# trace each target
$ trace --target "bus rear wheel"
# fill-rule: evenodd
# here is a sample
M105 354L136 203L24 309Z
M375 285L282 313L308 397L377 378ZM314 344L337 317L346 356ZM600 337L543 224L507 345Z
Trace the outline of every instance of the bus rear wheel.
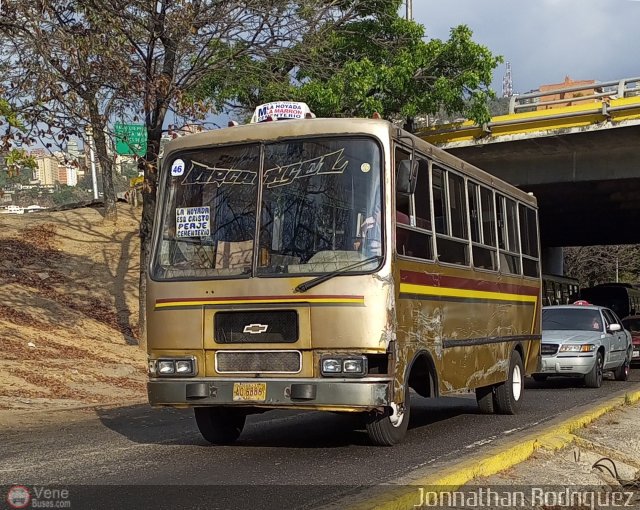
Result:
M405 387L405 401L403 407L399 406L394 403L381 414L376 414L372 413L367 416L366 425L366 429L369 437L373 444L380 446L392 446L402 441L407 431L410 415L410 409L409 392L408 387Z
M496 413L508 415L512 415L517 413L521 405L524 389L524 369L522 359L518 351L514 350L511 354L507 381L496 386L494 392Z
M477 402L479 409L482 414L493 414L495 411L495 407L494 403L495 399L493 388L493 386L486 386L482 387L475 388L475 393Z
M236 441L240 435L244 427L246 418L246 414L243 410L239 409L219 407L195 407L194 412L197 426L204 439L213 444L220 445L230 444Z

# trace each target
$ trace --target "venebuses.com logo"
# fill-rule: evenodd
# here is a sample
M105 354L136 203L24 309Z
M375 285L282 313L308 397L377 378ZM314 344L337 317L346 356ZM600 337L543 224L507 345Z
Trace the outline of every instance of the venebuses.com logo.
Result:
M6 502L11 509L40 508L47 508L66 509L71 508L70 491L66 488L51 488L40 486L33 486L29 487L22 485L13 485L8 488L6 498Z
M13 485L8 491L6 498L6 500L10 507L16 509L22 509L27 507L31 501L31 495L29 490L27 487L20 485Z

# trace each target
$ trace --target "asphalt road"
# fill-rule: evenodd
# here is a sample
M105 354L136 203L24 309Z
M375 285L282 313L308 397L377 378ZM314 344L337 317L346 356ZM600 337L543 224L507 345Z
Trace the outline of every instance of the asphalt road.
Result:
M598 399L640 383L640 369L634 369L628 383L606 379L600 389L588 389L575 379L552 379L540 384L527 380L524 409L516 416L480 415L473 397L443 398L431 401L417 397L413 398L410 428L405 442L392 448L370 446L365 431L352 429L358 424L354 417L329 413L273 411L250 417L239 441L234 446L212 447L200 437L190 410L152 409L147 406L85 411L85 419L39 425L36 414L31 424L0 429L0 485L22 484L72 487L81 502L71 508L141 508L141 501L155 500L154 508L177 508L176 498L187 508L311 508L355 492L357 487L384 483L435 462L453 461L518 431L522 431Z

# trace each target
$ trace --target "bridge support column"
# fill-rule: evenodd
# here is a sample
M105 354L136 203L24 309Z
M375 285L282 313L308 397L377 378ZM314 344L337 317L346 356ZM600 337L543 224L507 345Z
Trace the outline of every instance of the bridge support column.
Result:
M542 272L547 274L564 275L563 254L563 247L547 247L542 250Z

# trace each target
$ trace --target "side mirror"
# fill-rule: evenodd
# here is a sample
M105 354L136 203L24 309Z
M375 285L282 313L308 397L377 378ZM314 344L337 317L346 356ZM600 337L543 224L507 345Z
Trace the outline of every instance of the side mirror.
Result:
M613 323L615 324L610 324L609 328L608 328L611 333L616 332L621 330L622 329L620 324L619 324Z
M414 160L403 160L399 163L396 180L396 191L400 193L410 194L414 193L416 188L418 163Z

